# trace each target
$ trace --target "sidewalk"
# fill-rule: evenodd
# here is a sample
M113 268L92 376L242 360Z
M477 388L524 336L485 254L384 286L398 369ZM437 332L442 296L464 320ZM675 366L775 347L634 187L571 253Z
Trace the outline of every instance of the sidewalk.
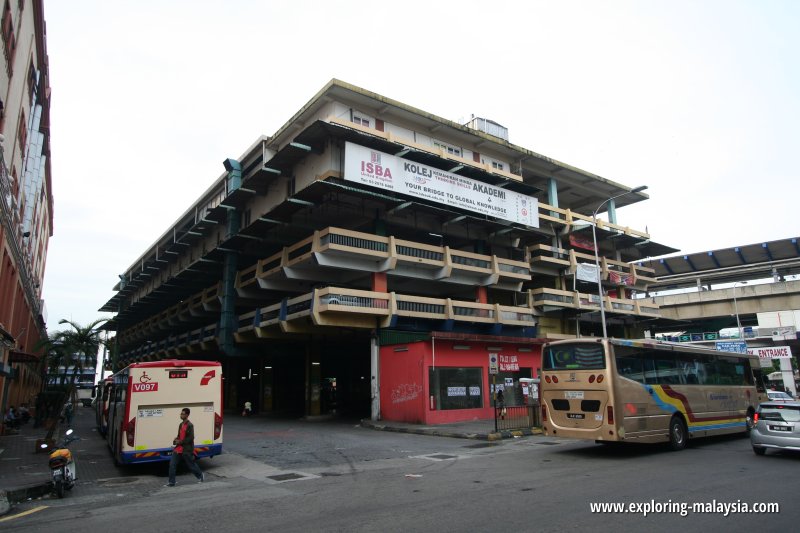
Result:
M48 464L48 451L36 451L36 441L45 437L48 430L44 427L34 428L32 420L20 428L17 434L8 434L0 436L0 516L8 511L11 505L48 494L51 490L51 474ZM120 475L118 469L114 465L104 439L100 438L95 429L95 409L80 406L75 411L72 427L75 436L81 438L68 446L77 455L79 480L92 480ZM62 439L67 428L65 423L59 423L53 434L53 438L57 443Z
M362 426L378 430L457 438L484 440L491 441L541 434L541 430L537 428L527 428L511 430L504 430L494 431L494 420L479 420L448 424L430 426L400 422L382 421L374 421L365 419L360 422Z

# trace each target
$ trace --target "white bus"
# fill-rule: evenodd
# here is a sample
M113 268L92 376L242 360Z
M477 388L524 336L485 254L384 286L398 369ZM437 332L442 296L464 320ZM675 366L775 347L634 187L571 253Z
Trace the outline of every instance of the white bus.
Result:
M689 438L747 431L751 426L755 410L765 395L764 386L755 374L761 374L757 357L684 345L646 340L639 341L595 338L558 341L544 345L542 353L542 379L540 385L542 425L545 435L594 440L600 442L630 442L643 443L668 442L675 451L684 448Z
M111 386L113 382L112 377L107 377L99 382L96 386L96 389L94 401L96 421L96 426L99 433L103 436L107 435L108 421L108 415Z
M172 453L172 442L177 434L181 409L188 407L191 411L190 418L195 428L195 453L198 458L209 457L220 454L222 450L223 407L222 402L222 374L220 362L206 361L163 360L152 362L135 363L111 376L109 395L107 440L116 464L144 463L169 460Z

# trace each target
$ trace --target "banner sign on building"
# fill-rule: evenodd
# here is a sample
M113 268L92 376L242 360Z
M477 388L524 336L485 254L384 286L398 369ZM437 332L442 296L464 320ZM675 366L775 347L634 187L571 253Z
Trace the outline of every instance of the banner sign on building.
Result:
M569 234L569 242L572 247L580 248L594 252L596 251L593 240L586 236L573 234Z
M633 276L630 274L623 273L611 270L609 272L609 281L618 285L633 285Z
M599 279L599 271L597 266L593 264L585 263L577 263L576 276L578 280L596 283L598 283Z
M520 370L519 366L518 357L515 355L499 355L499 370L502 372L517 372Z
M745 341L716 341L715 346L717 351L724 351L738 353L748 353L747 345Z
M792 356L791 348L788 346L772 346L774 347L751 348L746 349L748 354L756 355L761 359L776 359L791 358Z
M532 227L539 228L538 213L538 199L455 174L351 143L346 142L344 179L463 209Z

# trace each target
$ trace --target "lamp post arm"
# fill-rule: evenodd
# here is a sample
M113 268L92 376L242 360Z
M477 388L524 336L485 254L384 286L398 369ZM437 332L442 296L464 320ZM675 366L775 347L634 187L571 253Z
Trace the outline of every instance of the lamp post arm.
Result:
M593 217L592 232L594 248L595 264L598 278L597 280L600 311L603 339L607 337L607 331L603 297L602 278L600 270L599 255L599 250L596 233L597 221L597 215L601 208L607 203L619 197L634 193L638 193L648 188L647 186L640 186L609 198L599 204L593 212Z
M596 235L596 226L597 224L596 211L593 220L592 231L595 256L596 274L598 276L597 280L599 301L603 338L607 338L607 332L604 307L602 283L602 278L600 270L599 257L599 253Z

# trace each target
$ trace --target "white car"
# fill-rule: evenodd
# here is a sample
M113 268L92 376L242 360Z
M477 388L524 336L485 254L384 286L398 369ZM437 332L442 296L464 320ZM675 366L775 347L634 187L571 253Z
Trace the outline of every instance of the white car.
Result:
M789 394L785 392L781 391L767 391L769 401L776 401L780 402L789 401L794 401L794 398Z

